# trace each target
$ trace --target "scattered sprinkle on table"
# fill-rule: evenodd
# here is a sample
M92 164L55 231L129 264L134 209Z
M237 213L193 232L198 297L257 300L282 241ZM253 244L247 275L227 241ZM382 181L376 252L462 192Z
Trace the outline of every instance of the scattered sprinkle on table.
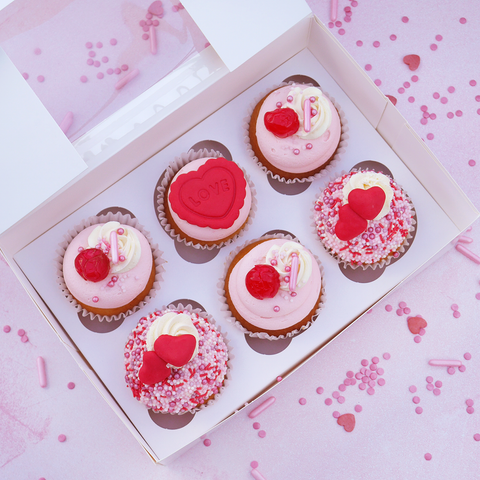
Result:
M260 429L260 423L258 422L254 422L253 424L253 428L256 430Z
M58 437L58 441L63 443L64 442L65 442L67 438L64 434L60 434Z
M207 439L206 438L203 442L203 444L207 447L209 447L211 444L211 440Z
M74 389L75 387L75 383L73 382L69 382L67 385L68 389Z
M265 438L266 434L267 433L263 430L261 430L258 432L258 436L261 438Z
M11 331L11 327L9 325L5 325L3 328L3 330L5 333L9 333Z
M432 455L430 453L426 453L424 456L425 460L430 461L432 459Z

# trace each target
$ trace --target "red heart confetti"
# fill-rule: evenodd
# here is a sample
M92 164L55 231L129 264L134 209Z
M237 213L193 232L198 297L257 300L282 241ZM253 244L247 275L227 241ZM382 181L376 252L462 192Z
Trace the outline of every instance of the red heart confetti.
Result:
M408 325L408 327L411 333L414 334L419 334L420 330L423 328L427 327L427 323L423 318L419 317L411 317L407 319Z
M293 109L286 107L288 108L279 108L271 112L267 112L264 117L264 123L267 130L280 138L285 138L294 134L298 131L300 125L297 113Z
M146 351L143 355L143 364L139 371L139 378L142 383L149 385L153 385L157 383L161 382L167 378L171 373L171 369L167 367L166 362L159 357L156 352L152 351Z
M255 298L262 300L266 298L274 298L280 287L280 276L276 269L270 265L255 265L247 274L245 280L246 287L249 293Z
M361 217L351 209L350 205L346 204L339 208L339 219L335 227L335 233L338 238L343 241L348 241L358 236L368 227L368 221Z
M246 192L246 182L243 172L235 163L220 157L215 159L210 159L196 171L180 175L175 182L171 183L169 198L172 208L179 217L191 224L203 227L209 227L215 229L225 229L231 227L239 215L240 211L244 204Z
M397 104L397 100L396 97L390 95L386 95L386 96L391 102L394 106Z
M168 364L173 366L179 368L189 362L193 355L196 347L196 338L192 335L187 334L178 336L164 335L160 335L156 340L154 344L155 353Z
M153 15L161 17L163 15L163 11L162 2L158 0L155 0L148 8L148 12Z
M348 196L348 202L352 210L366 220L373 220L381 211L385 202L386 196L384 190L377 185L366 190L360 189L353 189Z
M351 432L354 430L355 426L355 417L353 414L347 413L348 414L344 414L337 418L337 424L344 427L345 431L347 432Z
M420 58L418 55L413 54L409 55L408 55L403 58L403 62L407 65L411 71L413 71L417 70L420 64Z

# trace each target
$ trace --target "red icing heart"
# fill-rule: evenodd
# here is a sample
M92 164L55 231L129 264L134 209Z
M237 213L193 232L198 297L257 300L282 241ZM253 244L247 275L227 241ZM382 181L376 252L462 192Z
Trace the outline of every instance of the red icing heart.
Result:
M422 328L423 328L427 327L427 323L423 318L419 317L410 317L407 321L408 323L408 327L411 333L414 334L418 334Z
M391 101L394 106L397 104L397 100L396 97L390 95L386 95L387 98Z
M286 107L288 108L279 108L271 112L265 113L264 119L264 123L267 130L280 138L285 138L294 134L298 131L300 125L297 113L293 109Z
M351 209L350 205L346 204L339 208L339 219L335 227L335 233L338 238L343 241L348 241L358 236L368 227L368 221L361 217Z
M163 13L162 2L158 0L155 0L148 8L148 12L153 15L161 17L163 16Z
M110 262L107 256L100 249L92 248L90 249L85 249L80 252L75 259L74 265L76 270L81 277L87 281L98 282L104 279L108 276L110 269Z
M384 190L379 187L375 186L366 190L360 189L353 189L348 196L348 203L352 210L366 220L373 220L381 211L385 202L386 196Z
M355 417L353 414L347 413L348 414L344 414L337 418L337 424L344 427L345 431L347 432L351 432L354 430L355 426Z
M167 367L167 363L158 356L156 352L152 351L146 351L143 355L143 364L139 371L139 378L142 383L149 385L153 385L157 383L161 382L167 378L171 373L171 369Z
M280 287L280 276L276 269L270 265L255 265L247 274L245 280L246 287L249 293L254 297L261 300L275 297Z
M409 55L408 55L403 58L403 62L407 65L411 71L414 71L418 69L420 62L420 58L418 55L413 54Z
M179 217L191 224L201 227L209 227L213 229L226 229L232 226L239 215L240 211L244 204L246 192L246 182L243 172L234 162L228 161L224 158L210 159L196 171L180 175L175 182L171 183L169 198L172 208Z
M167 335L160 335L156 340L154 344L154 348L157 355L163 359L166 363L178 368L181 367L190 361L195 350L196 344L196 338L192 335L186 334L184 335L175 336Z

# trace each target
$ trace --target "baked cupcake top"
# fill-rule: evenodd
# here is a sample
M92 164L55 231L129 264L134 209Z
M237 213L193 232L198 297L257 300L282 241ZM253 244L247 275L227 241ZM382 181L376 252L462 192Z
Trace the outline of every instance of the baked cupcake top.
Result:
M409 233L413 228L413 208L407 196L394 180L383 174L370 171L359 171L346 174L331 182L314 204L315 222L318 236L329 252L340 260L355 265L367 265L376 263L390 256L398 256L398 250L404 243Z
M247 322L246 328L251 331L262 332L282 332L289 329L294 330L296 325L306 319L305 323L311 320L311 312L319 302L322 285L321 273L317 262L309 250L298 243L290 240L275 238L257 242L243 250L235 257L231 271L228 277L226 287L231 305L241 318L236 319L243 323L241 319Z
M341 134L341 122L337 111L333 104L323 93L319 87L292 84L275 90L266 96L261 105L255 124L255 133L258 146L267 161L280 170L292 173L302 173L312 171L329 161L337 149Z
M165 309L141 318L138 324L130 334L125 346L124 359L126 371L125 381L132 391L133 396L155 412L178 414L194 410L217 394L225 379L227 371L228 349L221 335L209 321L198 314L185 310Z
M63 262L63 274L66 286L73 296L82 304L100 309L113 309L127 304L136 298L145 288L152 274L153 262L151 247L144 235L135 228L115 221L111 221L106 223L89 226L76 235L66 249Z

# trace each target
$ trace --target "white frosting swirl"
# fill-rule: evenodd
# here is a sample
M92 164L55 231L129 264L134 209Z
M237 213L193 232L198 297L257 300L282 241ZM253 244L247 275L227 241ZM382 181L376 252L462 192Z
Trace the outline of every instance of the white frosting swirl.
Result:
M380 173L370 171L368 172L362 172L352 175L349 180L345 185L343 189L344 200L344 204L348 203L348 194L354 189L360 189L367 190L372 187L377 186L384 190L386 197L384 204L381 211L373 220L378 220L388 214L390 210L390 206L394 193L391 187L389 178Z
M125 225L121 225L118 221L111 221L101 225L97 226L88 237L88 242L89 248L96 248L98 244L111 261L110 274L119 274L127 272L135 267L139 262L141 255L141 247L140 242L134 230ZM118 252L125 257L125 261L119 261L113 265L112 260L110 240L110 235L112 231L117 231L120 227L124 230L123 234L117 234Z
M327 131L331 124L332 120L332 115L329 103L321 90L315 87L308 87L302 90L300 87L295 87L287 94L293 97L293 101L285 103L284 107L290 107L297 113L300 123L300 127L296 134L299 137L303 139L315 139L320 137ZM311 127L309 132L304 131L304 101L310 97L314 97L315 101L311 103L311 108L317 111L315 115L311 117Z
M184 313L168 312L155 320L150 327L147 333L146 340L146 346L148 351L154 351L154 342L162 335L166 335L177 336L189 334L194 336L196 340L196 344L194 352L190 360L191 360L197 355L198 351L199 334L189 315Z
M310 278L312 271L312 260L308 251L301 245L295 242L289 241L280 246L276 245L276 244L271 247L266 256L266 264L272 265L275 268L280 275L280 290L289 291L289 283L284 280L286 276L291 277L292 254L297 254L298 258L298 264L296 288L302 288Z

